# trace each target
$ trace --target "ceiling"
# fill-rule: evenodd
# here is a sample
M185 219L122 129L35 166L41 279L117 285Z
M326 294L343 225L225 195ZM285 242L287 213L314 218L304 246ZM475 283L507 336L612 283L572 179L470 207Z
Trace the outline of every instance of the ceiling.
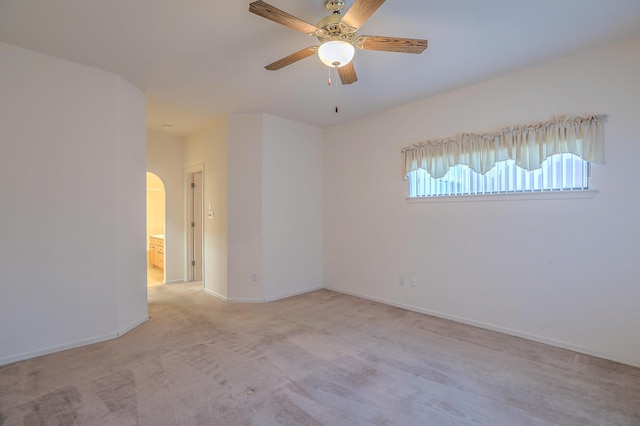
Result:
M0 41L119 74L147 94L149 129L187 135L216 116L230 112L263 112L324 128L460 87L496 77L620 40L640 36L640 0L387 0L362 27L358 34L379 35L429 39L429 48L420 55L357 50L354 62L359 81L349 86L337 86L339 113L335 113L336 86L327 86L328 69L314 56L277 71L266 71L265 65L318 42L313 38L248 12L249 0L191 0L0 0ZM272 5L313 24L325 16L324 0L266 0ZM170 131L162 128L167 122L174 126Z

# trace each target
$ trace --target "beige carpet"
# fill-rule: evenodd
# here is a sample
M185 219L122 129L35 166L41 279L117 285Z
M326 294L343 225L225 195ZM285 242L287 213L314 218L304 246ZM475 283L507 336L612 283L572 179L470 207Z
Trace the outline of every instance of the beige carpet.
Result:
M323 290L268 304L225 304L201 292L196 284L149 287L151 319L122 338L0 367L0 425L472 425L640 425L640 369L627 366Z
M148 264L147 267L147 285L150 286L159 285L164 283L164 273L163 269L158 268L152 265Z

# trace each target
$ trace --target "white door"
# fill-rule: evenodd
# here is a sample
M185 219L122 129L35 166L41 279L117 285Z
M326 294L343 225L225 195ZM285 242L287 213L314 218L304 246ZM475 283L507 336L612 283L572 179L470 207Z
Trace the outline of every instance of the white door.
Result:
M199 172L191 173L188 191L189 195L188 200L189 224L188 241L189 281L202 281L203 259L203 175L201 171Z

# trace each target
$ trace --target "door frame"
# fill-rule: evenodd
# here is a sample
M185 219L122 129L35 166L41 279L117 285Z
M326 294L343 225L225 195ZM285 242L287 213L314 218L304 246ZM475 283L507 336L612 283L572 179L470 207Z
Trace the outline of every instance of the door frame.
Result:
M162 284L166 284L167 254L167 247L166 243L167 239L167 194L165 181L158 172L147 169L145 174L146 184L146 203L148 204L149 191L148 182L148 174L152 174L158 178L162 185L163 199L162 207L163 223L164 246L162 255L163 257ZM146 204L145 209L145 235L147 251L146 262L147 268L149 264L148 252L149 250L149 241L150 233L149 235L148 207ZM147 287L149 279L147 272Z

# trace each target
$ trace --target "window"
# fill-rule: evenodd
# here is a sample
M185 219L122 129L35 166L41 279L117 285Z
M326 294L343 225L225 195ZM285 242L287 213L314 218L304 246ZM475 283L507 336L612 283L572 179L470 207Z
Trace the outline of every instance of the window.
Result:
M405 165L405 179L409 180L411 198L463 195L538 192L582 191L583 195L589 187L590 163L604 164L604 134L603 125L606 115L593 115L584 117L558 116L546 122L505 127L500 131L492 133L463 133L443 139L429 140L402 149Z
M412 171L408 175L410 197L421 197L490 194L522 192L564 191L587 190L590 174L590 163L570 153L554 154L541 163L541 168L530 171L524 169L516 165L514 160L499 161L490 171L483 175L474 171L468 166L460 164L451 167L443 178L433 179L426 170L420 169Z

